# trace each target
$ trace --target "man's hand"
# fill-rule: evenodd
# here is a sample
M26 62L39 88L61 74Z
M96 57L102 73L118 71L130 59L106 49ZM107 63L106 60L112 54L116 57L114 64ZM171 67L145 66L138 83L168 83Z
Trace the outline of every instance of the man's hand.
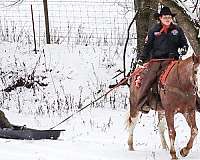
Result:
M143 61L139 59L137 62L136 67L137 68L143 66Z
M186 54L187 53L188 47L187 46L183 46L180 50L180 56L182 56Z

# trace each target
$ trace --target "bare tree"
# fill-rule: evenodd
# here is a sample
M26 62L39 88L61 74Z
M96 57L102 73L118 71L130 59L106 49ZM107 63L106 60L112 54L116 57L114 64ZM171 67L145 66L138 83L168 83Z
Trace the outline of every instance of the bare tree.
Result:
M143 52L145 36L146 38L148 30L150 28L155 21L153 17L153 14L156 10L157 12L158 4L158 0L134 0L135 6L135 8L139 13L136 18L137 37L137 44L138 54L142 53Z

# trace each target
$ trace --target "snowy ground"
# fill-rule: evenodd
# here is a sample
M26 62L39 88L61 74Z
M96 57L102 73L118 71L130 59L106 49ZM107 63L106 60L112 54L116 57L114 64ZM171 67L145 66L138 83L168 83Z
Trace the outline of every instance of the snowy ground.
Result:
M10 122L14 124L21 125L25 124L29 127L39 129L48 129L55 125L77 110L78 107L82 107L89 103L103 94L108 90L108 85L117 82L112 77L118 74L117 70L123 70L122 66L123 46L99 46L93 45L89 46L69 45L48 45L43 48L36 54L32 51L33 47L29 44L29 48L19 41L16 45L4 42L0 42L0 88L4 89L15 82L19 77L26 78L35 70L34 76L40 81L49 84L45 88L36 84L35 89L30 89L23 87L17 88L8 93L1 92L0 101L0 109L4 111ZM66 131L62 133L58 140L22 140L0 139L0 160L105 160L170 160L169 152L162 149L158 132L156 125L157 123L156 112L151 112L147 115L143 115L136 127L134 141L135 151L132 152L128 151L127 140L128 134L125 128L125 121L128 108L128 89L125 87L121 87L97 103L96 103L54 129L65 129ZM182 116L176 114L175 124L177 132L176 147L178 153L181 148L185 146L189 137L190 131ZM183 158L178 154L179 158L185 160L200 160L200 133L194 142L194 146L187 158ZM130 69L130 63L134 55L133 46L128 46L126 58L127 69ZM199 129L200 127L200 114L197 112L197 123ZM122 76L117 78L118 82ZM168 136L166 131L166 137Z
M12 160L16 159L25 160L57 160L55 159L64 160L117 160L169 160L170 158L169 153L161 148L160 140L155 123L156 120L154 111L147 115L143 115L136 127L135 134L135 147L136 151L128 151L127 146L127 132L124 123L126 115L126 111L122 110L100 109L91 108L77 115L57 128L58 129L66 129L66 131L62 133L58 140L20 140L0 139L1 149L0 148L1 159L6 160ZM28 125L36 128L41 127L47 129L52 126L58 121L62 120L57 118L53 119L42 117L36 119L31 116L24 117L8 112L6 114L11 121L19 124L23 124L22 121L26 121ZM189 133L189 129L186 125L181 115L176 116L176 124L177 136L176 145L177 151L186 144ZM180 159L189 160L198 160L200 156L200 151L199 147L200 143L200 136L194 141L194 147L188 157L182 159L179 154ZM198 112L198 122L200 117ZM200 122L197 126L200 127Z
M116 73L117 69L121 68L121 60L120 55L122 48L118 48L118 53L114 52L116 49L98 47L91 49L85 47L81 48L70 48L66 46L54 45L46 46L43 51L36 55L31 52L21 52L14 44L1 43L0 46L5 50L0 50L1 54L1 82L0 84L3 89L12 84L20 77L25 77L30 74L35 66L40 56L41 57L39 63L36 68L35 76L40 77L42 75L48 77L43 81L49 85L45 87L37 86L35 92L31 89L20 87L8 93L3 92L0 101L2 105L1 108L5 113L11 123L21 125L25 124L29 127L39 129L48 129L55 125L71 114L75 112L80 104L84 106L107 91L109 85L116 81L111 79ZM92 106L77 114L66 122L55 129L65 129L66 131L62 133L58 140L22 140L0 139L1 148L0 151L1 159L6 160L13 160L17 159L24 160L75 160L137 160L166 160L170 159L169 152L162 149L159 136L156 125L157 123L156 113L152 112L147 115L143 115L136 127L134 142L136 151L132 152L128 151L127 140L128 134L125 128L125 121L128 108L125 104L128 104L127 95L128 97L128 91L127 87L120 87L104 99ZM176 115L176 125L177 135L176 144L177 152L186 145L188 137L190 132L182 116ZM194 147L188 157L179 159L192 160L197 160L200 156L199 143L200 137L198 136L194 143ZM197 118L198 127L200 128L199 113L197 113ZM132 59L130 55L127 55L128 60ZM55 103L59 99L59 104Z

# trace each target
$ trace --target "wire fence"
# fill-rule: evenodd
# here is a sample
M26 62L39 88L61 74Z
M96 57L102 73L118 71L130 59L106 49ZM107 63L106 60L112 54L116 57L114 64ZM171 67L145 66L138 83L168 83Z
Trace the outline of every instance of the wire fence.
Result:
M124 45L127 35L127 30L128 26L132 19L134 15L133 0L61 0L48 0L48 5L50 29L51 43L55 43L60 44L65 43L69 45L94 45L101 46ZM16 42L20 42L24 44L33 44L33 35L31 15L31 4L33 7L33 12L36 34L36 41L39 46L44 45L46 40L45 35L45 25L43 4L43 0L24 0L19 3L12 5L15 1L13 0L3 0L0 3L0 40L3 41ZM131 29L129 44L131 45L135 43L136 33L134 33L134 29Z

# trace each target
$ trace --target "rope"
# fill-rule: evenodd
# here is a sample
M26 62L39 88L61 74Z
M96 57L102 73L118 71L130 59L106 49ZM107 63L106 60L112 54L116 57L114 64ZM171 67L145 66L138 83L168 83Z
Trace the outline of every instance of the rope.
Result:
M106 96L115 89L122 85L123 84L127 81L133 76L135 75L134 71L133 73L129 75L129 76L122 79L118 84L114 86L108 91L104 94L88 104L84 107L78 110L74 113L69 116L60 122L56 125L50 128L50 130L51 130L63 123L68 120L75 115L85 109L92 104L96 102L102 98ZM151 62L150 63L158 61L162 61L173 60L171 59L153 59L149 61Z
M51 130L63 123L68 120L75 115L85 109L92 104L96 102L102 98L106 96L112 91L117 88L128 80L132 75L128 76L130 77L126 77L120 81L117 85L112 88L104 94L88 104L84 107L78 110L74 113L69 116L54 126L49 129Z

